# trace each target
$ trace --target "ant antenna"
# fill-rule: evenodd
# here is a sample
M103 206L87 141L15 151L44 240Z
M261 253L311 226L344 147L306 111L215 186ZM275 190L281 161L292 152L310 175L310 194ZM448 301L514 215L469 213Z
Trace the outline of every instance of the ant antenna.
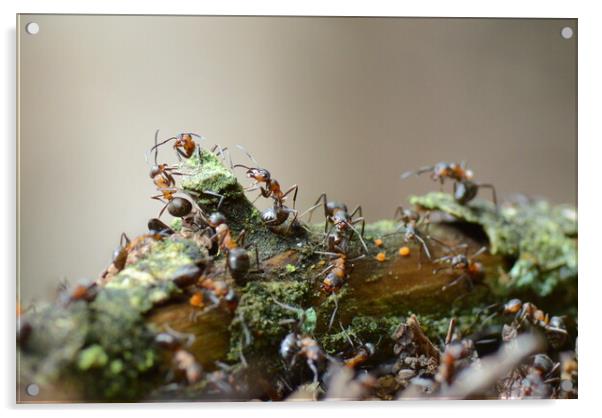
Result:
M245 153L250 160L258 167L259 167L259 164L250 153L247 149L242 146L242 145L238 144L235 146L240 149L243 153Z

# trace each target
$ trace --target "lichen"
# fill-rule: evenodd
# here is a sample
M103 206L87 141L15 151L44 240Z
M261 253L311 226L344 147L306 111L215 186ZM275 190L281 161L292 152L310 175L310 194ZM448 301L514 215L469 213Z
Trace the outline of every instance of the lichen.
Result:
M543 297L547 296L559 289L573 285L577 278L577 218L576 211L566 205L555 207L544 201L536 201L518 204L504 205L497 213L492 203L480 200L465 206L458 204L451 195L442 193L431 193L424 196L414 196L409 199L412 204L431 210L437 210L445 212L460 220L482 226L490 241L490 252L502 255L515 262L507 275L501 275L498 283L502 289L509 291L528 289Z

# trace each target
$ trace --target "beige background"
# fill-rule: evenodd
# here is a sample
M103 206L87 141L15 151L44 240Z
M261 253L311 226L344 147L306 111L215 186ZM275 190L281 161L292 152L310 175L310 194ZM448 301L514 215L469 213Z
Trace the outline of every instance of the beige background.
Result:
M426 178L399 181L400 172L441 160L467 160L481 180L494 182L501 197L517 192L541 195L555 202L576 203L576 37L567 41L560 36L561 27L570 26L576 31L576 20L353 18L37 16L22 15L19 23L20 49L20 271L23 300L46 297L60 279L96 276L107 264L122 230L131 236L144 232L147 219L156 215L161 205L148 199L153 191L143 153L152 145L154 130L159 128L165 136L185 131L197 132L222 145L244 144L283 185L300 184L298 207L308 207L322 191L353 206L361 202L368 219L388 217L407 195L437 188ZM26 35L24 25L32 20L40 24L39 35ZM236 161L247 162L240 153L234 155Z

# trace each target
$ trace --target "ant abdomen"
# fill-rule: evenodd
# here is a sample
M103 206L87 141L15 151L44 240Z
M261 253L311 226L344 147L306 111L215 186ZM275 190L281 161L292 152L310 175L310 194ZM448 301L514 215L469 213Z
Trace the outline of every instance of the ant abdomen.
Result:
M235 280L243 278L248 271L250 267L250 258L247 251L244 248L238 247L230 249L228 253L227 260L228 267L231 272L232 276Z
M191 203L186 199L179 197L174 197L169 203L167 207L168 212L175 217L184 217L191 213L193 208Z

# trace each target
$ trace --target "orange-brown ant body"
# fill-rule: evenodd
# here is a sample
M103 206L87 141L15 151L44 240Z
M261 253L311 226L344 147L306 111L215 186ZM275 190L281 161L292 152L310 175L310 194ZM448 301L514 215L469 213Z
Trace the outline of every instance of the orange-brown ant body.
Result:
M458 271L462 273L460 275L442 288L443 291L450 287L459 283L463 280L466 280L471 288L474 286L475 282L480 282L483 278L485 273L483 264L473 259L477 257L486 251L488 247L483 247L481 248L471 256L468 256L468 247L465 245L465 253L448 255L435 260L436 263L444 263L448 265L434 270L434 275L443 270Z

